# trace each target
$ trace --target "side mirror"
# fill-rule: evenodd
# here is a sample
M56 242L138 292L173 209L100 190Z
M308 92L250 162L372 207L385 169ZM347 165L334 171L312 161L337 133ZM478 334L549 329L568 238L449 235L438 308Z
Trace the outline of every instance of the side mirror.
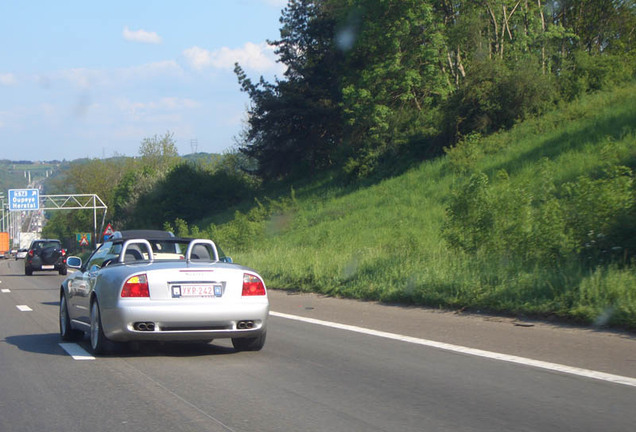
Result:
M66 261L68 267L76 269L80 269L82 265L82 261L81 258L74 256L69 256Z

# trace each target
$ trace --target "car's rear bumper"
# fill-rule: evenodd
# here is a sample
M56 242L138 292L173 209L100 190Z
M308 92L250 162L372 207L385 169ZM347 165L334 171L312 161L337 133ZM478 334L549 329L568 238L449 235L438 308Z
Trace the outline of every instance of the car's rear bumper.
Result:
M39 261L33 260L25 261L25 266L33 271L58 271L62 270L66 268L65 262L58 262L54 264L44 264Z
M219 305L204 304L195 307L191 305L177 306L173 304L126 304L117 308L102 311L102 327L107 338L116 341L141 341L145 340L168 341L184 341L207 340L222 338L254 337L259 335L266 330L266 324L269 311L269 303L256 303L229 305L225 304ZM139 330L140 322L146 326L152 323L152 330ZM250 328L239 328L239 322L243 327L245 322L249 322Z

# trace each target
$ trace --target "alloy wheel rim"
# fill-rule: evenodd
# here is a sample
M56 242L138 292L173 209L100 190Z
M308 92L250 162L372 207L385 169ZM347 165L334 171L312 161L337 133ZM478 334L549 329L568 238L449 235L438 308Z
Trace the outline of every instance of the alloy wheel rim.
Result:
M62 297L60 307L60 327L62 335L65 335L67 330L66 325L66 304L65 297Z
M91 345L94 350L97 345L98 336L99 332L99 310L96 303L93 303L91 317L91 327L90 325L91 333Z

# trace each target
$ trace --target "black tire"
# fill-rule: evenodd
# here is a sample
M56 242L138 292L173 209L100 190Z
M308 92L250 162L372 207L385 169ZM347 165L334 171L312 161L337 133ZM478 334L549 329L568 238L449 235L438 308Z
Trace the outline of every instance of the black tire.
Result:
M25 267L25 275L30 276L32 276L33 272L33 271L30 267L26 266Z
M83 336L83 332L76 330L71 327L70 317L68 311L68 306L65 295L62 294L60 301L59 325L60 329L60 335L63 341L75 341L79 339Z
M97 355L101 355L108 354L113 351L114 343L107 338L103 332L100 309L97 300L94 300L91 305L90 322L90 344L92 352Z
M259 336L251 338L232 338L232 343L234 347L237 351L260 351L263 347L265 343L266 337L266 331L263 331Z
M59 274L62 275L67 275L67 269L66 267L59 269Z

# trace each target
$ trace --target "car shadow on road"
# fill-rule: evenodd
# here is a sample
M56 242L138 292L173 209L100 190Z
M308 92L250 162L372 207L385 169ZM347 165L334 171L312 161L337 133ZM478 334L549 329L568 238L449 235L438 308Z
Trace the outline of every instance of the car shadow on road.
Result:
M156 357L185 357L214 356L232 354L237 352L234 348L218 344L207 343L159 342L136 342L134 343L118 344L112 352L105 356L100 356L107 358ZM3 342L11 344L23 351L40 354L63 356L70 356L59 344L63 342L58 333L42 334L18 335L6 337ZM75 343L90 354L89 342L87 337Z
M69 355L59 346L60 338L58 333L48 333L46 334L34 334L9 336L4 339L5 342L15 346L23 351L41 354L54 355Z
M132 357L183 357L214 356L232 354L238 353L234 348L213 343L196 342L133 342L126 344L120 344L118 348L114 354L119 356Z

